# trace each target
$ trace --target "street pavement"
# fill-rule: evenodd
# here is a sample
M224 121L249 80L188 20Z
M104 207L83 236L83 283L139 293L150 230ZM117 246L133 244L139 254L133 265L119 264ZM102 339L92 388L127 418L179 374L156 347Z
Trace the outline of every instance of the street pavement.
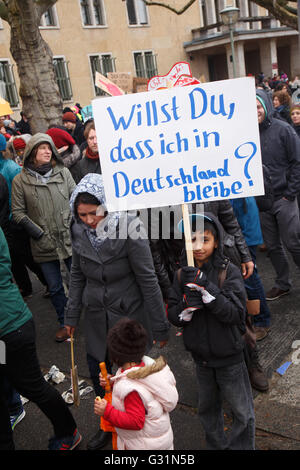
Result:
M291 275L293 282L293 288L289 295L269 303L272 315L271 329L267 337L258 343L260 360L269 378L270 387L268 392L262 393L253 390L256 420L256 449L261 450L300 450L300 317L299 313L300 297L300 277L298 271L291 261ZM179 402L176 408L170 415L174 434L174 449L180 451L200 451L205 449L204 433L197 414L197 387L194 364L189 354L183 347L181 331L172 326L169 343L164 349L154 346L150 355L157 358L161 353L165 356L176 378L179 395ZM71 365L70 342L56 343L54 339L57 328L56 314L49 299L42 298L43 286L33 277L34 295L27 302L35 321L37 337L37 350L42 370L46 374L52 366L56 365L65 376L64 382L53 385L62 393L70 388L70 371ZM14 429L14 439L16 450L46 450L49 437L53 434L51 424L34 403L28 402L24 405L26 416ZM94 393L92 392L81 399L79 407L70 406L83 438L78 450L86 450L87 443L99 428L99 418L93 414ZM83 325L82 320L76 331L75 344L75 359L80 380L84 380L90 384L89 374L86 359ZM266 253L258 252L258 269L266 291L273 286L274 273ZM231 421L230 410L224 403L224 425L226 430L230 431ZM281 376L276 369L290 362L286 371ZM109 443L103 450L110 451L112 447Z

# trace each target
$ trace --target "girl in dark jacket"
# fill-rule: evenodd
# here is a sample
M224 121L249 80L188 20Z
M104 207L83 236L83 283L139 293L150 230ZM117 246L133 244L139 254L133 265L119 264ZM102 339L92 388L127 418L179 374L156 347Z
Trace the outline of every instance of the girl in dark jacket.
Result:
M255 433L253 403L250 382L243 356L244 342L242 336L245 330L246 295L243 280L239 271L223 254L223 238L222 229L217 219L211 213L206 213L202 229L196 228L192 235L193 251L195 267L182 267L175 275L168 301L168 319L174 325L183 327L183 338L186 349L190 351L196 364L199 387L199 415L206 434L207 445L208 449L254 449L254 437ZM228 441L224 433L222 398L230 403L233 414L233 426ZM204 217L198 213L190 216L191 226Z

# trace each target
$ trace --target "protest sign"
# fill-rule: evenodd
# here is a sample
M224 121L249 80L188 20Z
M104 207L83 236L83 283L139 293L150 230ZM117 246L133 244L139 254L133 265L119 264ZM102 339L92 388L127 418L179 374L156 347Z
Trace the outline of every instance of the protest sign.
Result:
M84 123L85 122L89 119L93 118L93 114L92 105L88 105L81 109L81 113L83 118Z
M108 94L112 96L116 96L123 95L124 91L119 88L116 84L112 82L107 78L103 75L96 71L95 74L95 85L102 90Z
M113 211L165 206L243 197L264 194L259 135L256 106L255 83L252 77L234 79L121 96L92 101L108 210Z
M180 77L184 76L188 77L192 77L190 66L187 62L179 62L174 64L170 71L166 75L162 76L155 76L150 79L148 83L148 90L151 91L156 90L160 90L166 88L170 88L176 85L176 83Z
M133 89L133 78L130 72L111 72L107 73L107 78L113 82L115 84L125 93L132 93Z
M139 77L133 77L133 93L138 93L148 91L147 84L148 86L148 80L147 78Z

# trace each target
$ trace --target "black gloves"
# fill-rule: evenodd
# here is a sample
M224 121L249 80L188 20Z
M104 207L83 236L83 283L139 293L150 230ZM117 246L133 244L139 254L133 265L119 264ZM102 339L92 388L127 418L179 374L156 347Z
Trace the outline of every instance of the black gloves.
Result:
M195 310L203 308L204 305L209 303L215 300L215 297L209 293L206 289L208 282L205 273L198 268L190 267L185 267L181 269L180 278L180 283L183 289L183 302L184 310L180 313L179 318L185 321L190 321L192 317Z

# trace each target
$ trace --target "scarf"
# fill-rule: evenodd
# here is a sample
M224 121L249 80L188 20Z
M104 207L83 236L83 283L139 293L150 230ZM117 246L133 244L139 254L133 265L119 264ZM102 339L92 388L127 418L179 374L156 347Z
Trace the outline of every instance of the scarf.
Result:
M52 163L50 162L37 167L38 166L36 166L30 162L29 161L26 165L26 168L30 169L30 170L35 172L43 176L51 170L53 169Z
M119 234L119 224L122 216L119 212L115 212L107 215L102 221L100 221L96 229L92 229L85 224L80 220L78 221L85 226L85 230L88 238L91 244L97 253L101 248L103 243L108 239L118 239L120 235Z
M86 149L86 157L92 160L99 160L99 156L98 151L96 154L91 152L91 151L88 146Z

